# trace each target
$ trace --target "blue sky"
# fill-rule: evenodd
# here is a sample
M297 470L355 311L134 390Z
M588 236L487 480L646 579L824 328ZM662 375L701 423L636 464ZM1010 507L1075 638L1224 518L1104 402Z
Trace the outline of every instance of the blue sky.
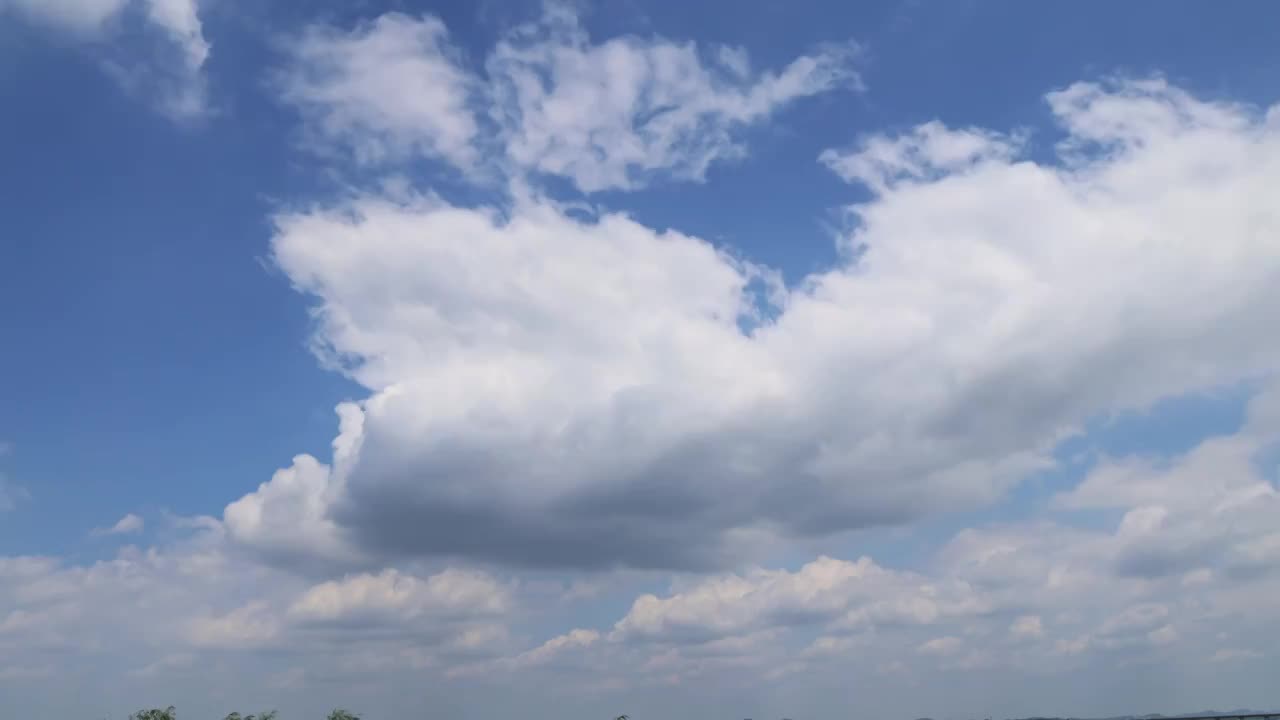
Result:
M534 716L832 716L862 697L866 714L964 716L1170 711L1269 703L1275 610L1259 599L1278 588L1276 343L1267 329L1280 298L1280 221L1271 190L1280 179L1280 12L1266 4L784 3L251 3L240 0L0 0L0 322L8 338L0 378L0 688L37 716L174 703L211 717L243 699L300 716L346 702L374 717L399 717L423 691L462 718L520 709ZM77 696L56 692L55 676L76 678Z

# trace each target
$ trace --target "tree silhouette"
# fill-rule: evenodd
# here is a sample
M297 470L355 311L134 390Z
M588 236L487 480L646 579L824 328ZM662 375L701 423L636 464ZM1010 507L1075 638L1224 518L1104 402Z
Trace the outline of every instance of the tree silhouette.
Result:
M335 709L328 716L327 720L360 720L359 717L343 709Z
M155 709L141 710L130 715L128 720L176 720L176 710L174 706L170 706L164 709Z

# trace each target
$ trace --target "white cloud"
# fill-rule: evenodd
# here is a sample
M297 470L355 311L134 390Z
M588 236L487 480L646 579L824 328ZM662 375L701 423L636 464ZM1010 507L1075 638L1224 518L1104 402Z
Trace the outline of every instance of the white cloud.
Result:
M510 601L507 590L485 575L454 570L449 570L425 579L405 575L393 569L388 569L376 575L366 574L347 577L339 581L326 582L311 588L289 607L288 616L306 622L341 622L381 617L402 621L415 619L424 615L442 616L503 613Z
M316 150L336 142L364 163L405 162L420 157L439 157L476 177L500 168L513 180L527 173L565 177L584 192L641 187L654 175L701 181L712 163L746 154L738 134L796 99L858 84L850 65L851 47L832 47L798 58L780 71L751 74L748 55L740 48L703 52L694 43L628 36L593 43L568 5L550 3L540 20L514 28L488 53L482 68L468 69L461 52L449 43L447 29L437 18L388 14L350 29L315 26L290 43L289 64L278 80L283 100L302 109ZM481 149L492 154L481 162Z
M478 128L469 105L476 81L462 68L459 51L450 46L444 24L430 16L415 18L393 12L346 32L315 25L289 43L290 66L277 78L284 100L299 107L316 137L344 145L362 163L375 163L417 154L442 158L463 169L471 169L478 159L473 144Z
M81 565L40 557L0 557L0 667L58 667L60 681L110 680L138 696L170 696L176 679L199 677L201 683L219 687L238 686L246 692L304 691L313 677L322 685L336 678L352 679L372 668L400 683L407 673L491 658L509 650L505 626L518 605L510 586L476 570L447 568L429 574L389 568L376 573L311 584L295 575L262 567L233 551L216 527L183 532L164 547L125 548L108 560ZM291 665L283 673L276 660L285 652Z
M280 214L273 246L276 263L315 301L322 355L369 390L368 399L343 408L343 444L350 449L337 472L316 465L313 480L270 482L227 509L227 527L235 539L269 553L381 560L428 555L477 557L506 563L567 566L708 567L738 563L762 542L891 523L992 502L1030 473L1053 465L1052 448L1087 421L1169 397L1251 379L1280 365L1280 347L1268 330L1280 298L1280 212L1270 198L1280 175L1280 127L1253 110L1196 101L1164 85L1147 83L1104 91L1080 85L1049 96L1064 129L1085 128L1067 168L988 153L977 166L949 161L969 152L934 153L933 131L901 137L941 173L887 185L874 199L851 209L860 219L841 264L786 290L756 291L773 274L675 231L656 232L618 213L580 221L535 194L504 209L454 207L437 199L361 197L338 206ZM1234 548L1238 568L1270 558L1267 540ZM1108 137L1096 103L1112 115L1130 106L1134 119ZM1083 144L1101 142L1108 151L1081 156Z
M109 527L99 528L95 528L91 534L95 536L105 536L135 534L139 533L144 529L145 523L143 518L133 513L129 513L124 516L113 525Z
M1218 663L1236 661L1244 661L1258 659L1264 656L1260 653L1254 650L1234 648L1224 648L1214 652L1210 659L1211 662Z
M1038 615L1025 615L1016 619L1010 626L1009 630L1012 635L1019 638L1038 638L1044 636L1044 630L1042 620Z
M145 4L150 21L170 34L172 38L184 51L186 66L193 71L198 71L207 61L211 47L203 35L203 27L198 12L197 0L147 0Z
M825 150L818 159L847 182L860 182L879 192L885 192L901 181L931 181L944 176L979 169L985 163L1007 163L1016 156L1023 141L1015 136L1011 137L975 128L954 131L936 120L919 126L908 133L895 137L876 135L866 138L858 148L850 151Z
M187 638L192 645L198 648L229 649L250 649L264 646L274 641L281 630L275 618L269 615L269 608L264 602L256 601L224 614L195 618L188 625Z
M148 93L157 92L161 110L177 119L187 120L205 115L208 110L206 81L202 71L212 49L204 34L197 0L0 0L0 12L8 10L18 13L39 25L86 40L114 39L125 18L134 10L139 11L150 28L159 31L177 53L176 62L165 58L126 64L117 60L106 61L105 66L127 89Z
M567 633L551 639L533 649L520 654L513 659L512 666L519 667L544 664L552 660L559 654L569 649L589 647L599 641L601 634L595 630L575 629Z
M1119 572L1139 577L1202 577L1220 573L1236 577L1268 573L1280 566L1280 533L1273 522L1280 507L1280 494L1257 459L1280 440L1280 394L1274 386L1252 399L1244 427L1234 435L1208 439L1181 457L1171 459L1125 458L1103 462L1075 488L1056 499L1061 507L1076 509L1123 509L1124 514L1114 539L1110 561Z
M0 0L0 9L8 9L22 13L33 20L57 29L86 35L99 32L108 21L118 16L131 0Z
M918 646L917 652L925 655L942 656L948 656L956 654L963 646L963 639L953 636L942 636L927 641Z
M146 0L147 16L156 27L162 29L181 53L181 61L174 66L166 65L170 79L164 81L168 86L161 96L161 109L172 117L184 120L202 117L210 111L207 84L203 70L211 51L211 45L204 37L203 26L198 14L197 0Z
M651 594L638 597L627 615L617 622L609 638L616 640L639 638L703 643L718 638L744 635L782 625L821 625L851 630L898 625L928 625L946 619L982 613L986 608L961 585L936 585L925 577L884 569L866 557L853 562L822 557L793 572L759 570L745 576L731 575L710 578L663 599Z
M153 662L129 672L133 675L143 677L158 677L172 673L190 670L195 666L198 659L196 654L184 652L166 655Z
M224 512L223 522L228 533L238 539L269 551L277 561L303 565L315 561L344 566L356 564L363 558L343 540L342 531L328 515L335 495L341 488L341 481L359 449L363 431L364 414L355 404L343 403L335 409L340 419L338 435L333 442L333 468L306 454L295 457L291 466L278 471L255 491L228 505Z
M1177 642L1179 637L1175 628L1171 625L1164 625L1147 633L1147 638L1153 645L1162 646L1169 645Z
M849 67L850 48L832 48L796 59L783 70L752 76L745 50L720 48L717 57L707 58L693 42L681 43L658 38L620 37L594 45L574 15L563 6L552 6L540 22L519 28L497 47L485 64L497 99L495 110L508 157L517 167L568 178L581 190L631 189L643 185L651 174L662 173L681 179L702 180L712 162L741 156L746 150L735 139L735 132L768 117L779 108L799 98L857 84L857 77Z

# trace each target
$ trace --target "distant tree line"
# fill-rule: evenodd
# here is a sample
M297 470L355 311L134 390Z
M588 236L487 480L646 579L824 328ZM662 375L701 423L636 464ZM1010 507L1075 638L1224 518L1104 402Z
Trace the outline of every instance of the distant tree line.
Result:
M174 705L163 709L153 709L141 710L130 715L128 720L177 720L177 714ZM242 715L236 711L225 716L224 720L277 720L277 712L273 710L256 714ZM360 720L359 716L343 709L335 709L328 714L326 720Z
M153 709L141 710L129 716L129 720L177 720L177 714L174 705L163 709ZM236 711L225 716L224 720L277 720L277 712L273 710L256 714L242 715ZM328 714L326 720L360 720L359 716L343 709L335 709ZM628 715L620 715L614 720L631 720Z

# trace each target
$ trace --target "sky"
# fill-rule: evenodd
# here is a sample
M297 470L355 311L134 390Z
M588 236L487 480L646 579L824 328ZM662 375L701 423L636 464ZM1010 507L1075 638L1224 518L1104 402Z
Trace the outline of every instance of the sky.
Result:
M120 718L142 707L176 705L183 719L278 708L286 720L348 707L367 720L434 718L968 718L1277 708L1280 628L1280 376L1280 7L1271 3L759 2L513 1L0 0L0 705L17 717Z

